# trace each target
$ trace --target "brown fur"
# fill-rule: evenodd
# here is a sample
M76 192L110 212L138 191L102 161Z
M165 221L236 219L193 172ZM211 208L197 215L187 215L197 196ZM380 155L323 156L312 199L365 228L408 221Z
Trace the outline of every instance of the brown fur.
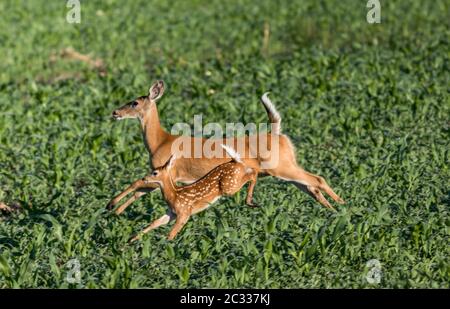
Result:
M270 150L268 158L266 153L261 153L257 150L257 155L253 158L249 157L250 151L249 136L225 139L218 139L217 144L226 144L235 148L240 139L245 139L245 150L239 153L245 165L251 167L261 175L270 175L293 183L302 190L310 195L327 208L333 208L321 193L326 192L335 202L345 203L331 188L322 177L309 173L297 165L294 147L288 137L283 134L262 133L257 136L258 141L265 134L269 145L268 149L273 149L273 140L277 141L279 149L279 165L272 169L264 169L260 166L266 160L270 160ZM137 105L133 107L133 102L125 105L113 112L113 117L117 119L130 118L138 118L141 124L144 142L149 153L152 166L157 167L162 166L172 155L172 145L178 138L185 139L194 146L196 137L180 136L175 136L168 133L161 127L156 102L164 92L164 85L163 81L158 81L150 88L148 96L135 99ZM200 158L181 158L176 160L175 165L171 172L172 180L188 183L195 181L205 175L215 167L228 161L228 157L208 159L204 156ZM157 188L156 184L150 183L144 186L141 179L131 184L127 189L112 199L108 205L110 210L130 193L135 192L133 196L129 199L116 210L116 214L120 214L132 203L144 194ZM201 137L202 147L207 140ZM269 119L273 117L269 113Z
M253 169L246 167L243 163L234 161L228 162L215 167L211 171L194 183L181 187L174 184L170 175L172 157L163 167L158 168L151 174L142 180L143 185L151 184L155 184L161 188L164 198L169 206L169 211L163 216L153 222L139 234L131 238L130 242L137 240L144 234L176 218L176 222L169 234L168 239L173 239L186 223L191 215L198 213L204 210L220 197L232 195L239 191L245 183L250 182L247 198L248 203L251 203L252 196L257 177L257 172Z

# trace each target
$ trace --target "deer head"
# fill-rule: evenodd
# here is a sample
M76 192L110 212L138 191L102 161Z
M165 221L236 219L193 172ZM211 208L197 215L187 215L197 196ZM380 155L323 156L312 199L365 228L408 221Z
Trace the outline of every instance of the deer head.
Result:
M154 105L156 104L156 101L160 99L164 93L165 86L163 81L159 80L152 85L149 90L149 94L147 96L143 96L139 97L119 108L113 111L112 116L115 120L119 120L127 118L137 118L142 119L147 111Z
M147 184L152 183L156 183L163 187L166 184L172 184L172 180L170 176L170 170L173 166L175 160L175 156L173 154L169 159L163 166L156 168L148 175L143 178L144 183Z

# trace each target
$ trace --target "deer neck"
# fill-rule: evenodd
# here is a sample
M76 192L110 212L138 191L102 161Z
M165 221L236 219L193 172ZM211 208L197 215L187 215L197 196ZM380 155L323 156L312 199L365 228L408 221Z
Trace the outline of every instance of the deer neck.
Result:
M160 184L163 196L167 202L172 205L174 204L177 196L177 188L175 184L174 184L170 175L167 175L161 182Z
M161 126L157 108L154 102L149 109L140 120L142 128L144 142L147 149L150 154L150 156L156 152L159 147L163 144L169 135Z

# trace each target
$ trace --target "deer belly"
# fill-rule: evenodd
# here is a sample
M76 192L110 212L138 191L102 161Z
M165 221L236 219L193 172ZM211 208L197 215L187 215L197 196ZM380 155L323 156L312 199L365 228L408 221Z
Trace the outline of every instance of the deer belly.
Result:
M216 197L212 200L209 202L205 202L198 205L193 209L192 214L195 214L207 209L208 208L219 199L220 199L220 196Z

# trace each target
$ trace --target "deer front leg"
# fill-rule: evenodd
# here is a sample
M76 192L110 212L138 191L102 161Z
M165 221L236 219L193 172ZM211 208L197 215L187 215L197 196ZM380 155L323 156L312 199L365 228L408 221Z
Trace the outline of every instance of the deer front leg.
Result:
M169 234L168 236L168 240L173 240L178 233L184 226L187 222L190 216L188 213L180 213L182 214L177 214L177 217L176 222Z
M129 186L129 187L116 196L108 203L107 208L107 209L112 210L120 201L121 200L130 193L135 191L138 187L142 187L142 186L144 183L142 179L140 179L135 181Z
M130 193L135 191L139 189L144 189L143 191L144 193L137 196L135 196L131 198L125 203L128 203L119 213L121 212L133 202L141 196L146 193L151 191L156 188L157 188L157 185L153 184L145 184L142 179L139 179L134 182L125 190L119 194L110 201L107 206L107 209L112 210L120 201L121 200Z
M168 223L173 220L176 216L173 212L169 210L167 213L154 221L144 229L144 230L130 238L129 243L131 243L139 239L145 234L152 230L157 228Z
M135 201L145 194L150 192L154 190L154 188L149 188L151 189L139 189L134 193L132 197L131 197L117 209L116 209L115 213L116 215L120 215L123 211Z

